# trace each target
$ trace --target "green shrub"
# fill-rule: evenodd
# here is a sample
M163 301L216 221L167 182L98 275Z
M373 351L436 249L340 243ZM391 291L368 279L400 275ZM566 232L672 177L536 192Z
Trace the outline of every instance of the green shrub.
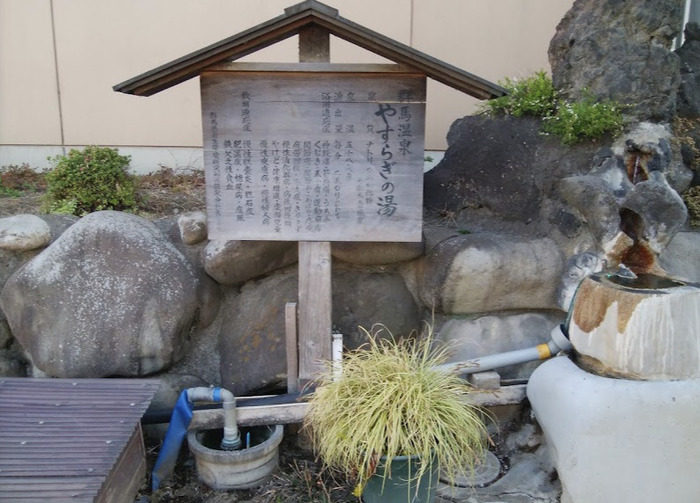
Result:
M508 95L487 101L480 109L480 113L494 116L506 114L518 117L526 115L543 118L542 134L554 134L559 137L563 144L569 145L582 141L601 137L607 133L618 133L622 131L623 121L622 106L612 101L597 102L591 95L575 102L559 99L551 79L543 70L521 81L508 79L500 83L508 92Z
M490 115L508 114L517 117L525 115L540 117L545 117L551 115L555 109L557 94L550 77L543 71L539 71L532 76L522 80L508 78L498 83L508 91L507 95L487 101L482 106L481 111Z
M616 134L622 131L623 123L622 111L620 106L610 101L597 102L592 97L587 97L574 103L563 101L559 102L555 114L544 118L543 131L548 134L553 134L559 137L564 145L570 145L588 139L599 138L608 133Z
M126 171L130 161L130 156L120 156L117 149L89 146L81 151L73 149L66 155L48 159L54 163L54 168L46 174L47 192L45 207L49 212L71 213L80 216L94 211L105 210L130 210L136 208L135 178Z

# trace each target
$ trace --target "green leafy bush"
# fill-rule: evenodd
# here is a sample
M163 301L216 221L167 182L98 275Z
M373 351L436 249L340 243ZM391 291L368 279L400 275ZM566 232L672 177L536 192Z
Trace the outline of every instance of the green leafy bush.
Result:
M554 111L556 104L557 93L549 76L542 70L532 76L522 80L508 78L498 83L508 91L508 95L486 101L480 111L493 115L505 114L520 117L524 115L543 117L551 115Z
M612 101L597 101L590 95L578 101L572 102L558 98L551 79L543 70L530 77L523 80L507 79L499 83L508 91L508 95L487 101L478 112L492 116L503 115L511 115L518 117L526 115L543 118L542 134L552 134L558 136L564 144L568 145L589 139L598 138L609 132L615 134L621 132L623 124L622 106Z
M558 136L564 145L570 145L588 139L600 138L607 133L618 133L622 131L623 123L622 111L620 106L610 101L598 102L589 96L581 100L573 103L562 101L557 105L555 115L544 117L543 132Z
M105 210L131 210L136 208L136 196L134 178L127 170L130 160L130 156L120 156L117 149L89 146L82 151L73 149L66 155L48 159L54 163L54 167L46 174L47 196L45 207L49 212L71 213L80 216L94 211Z

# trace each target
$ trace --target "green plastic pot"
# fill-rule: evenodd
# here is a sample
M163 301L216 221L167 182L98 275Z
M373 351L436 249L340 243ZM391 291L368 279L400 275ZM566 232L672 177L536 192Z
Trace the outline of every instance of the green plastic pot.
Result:
M438 464L434 457L431 463L431 467L417 480L415 474L419 471L422 461L419 456L400 456L392 458L391 464L391 478L384 479L383 475L387 458L380 458L376 473L368 479L362 493L362 503L433 503L439 482L439 473Z

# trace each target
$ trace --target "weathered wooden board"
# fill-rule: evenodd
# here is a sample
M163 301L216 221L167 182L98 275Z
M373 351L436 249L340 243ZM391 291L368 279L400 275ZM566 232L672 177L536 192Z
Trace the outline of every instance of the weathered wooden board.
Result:
M307 402L299 402L290 404L261 406L237 406L237 423L241 426L302 423L306 414L308 406ZM513 385L511 386L504 386L497 389L484 391L475 391L465 395L464 401L482 407L489 407L518 404L523 402L526 397L526 385ZM223 427L224 418L222 409L208 409L204 410L195 410L188 428L194 430L219 428Z
M201 74L202 103L209 239L233 240L366 241L421 241L425 95L425 76L420 74L324 72L248 72L208 71Z

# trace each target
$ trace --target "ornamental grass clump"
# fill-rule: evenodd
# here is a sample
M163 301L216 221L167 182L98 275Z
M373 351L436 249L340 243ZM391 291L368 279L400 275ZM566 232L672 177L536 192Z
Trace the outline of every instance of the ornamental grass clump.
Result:
M311 398L305 424L311 431L311 437L317 453L326 466L339 469L357 478L359 491L375 472L385 480L391 477L391 465L380 461L383 456L388 460L402 455L418 455L423 460L436 460L443 474L453 482L456 475L468 473L482 456L488 436L484 421L484 411L466 402L465 398L472 388L459 376L436 368L447 360L448 352L445 346L437 346L429 328L427 336L418 341L411 339L396 340L383 326L375 326L371 333L363 329L369 340L367 344L343 357L340 377L335 376L330 368L318 381L318 385ZM423 462L410 478L416 480L431 469L431 463ZM388 338L380 338L386 330Z

